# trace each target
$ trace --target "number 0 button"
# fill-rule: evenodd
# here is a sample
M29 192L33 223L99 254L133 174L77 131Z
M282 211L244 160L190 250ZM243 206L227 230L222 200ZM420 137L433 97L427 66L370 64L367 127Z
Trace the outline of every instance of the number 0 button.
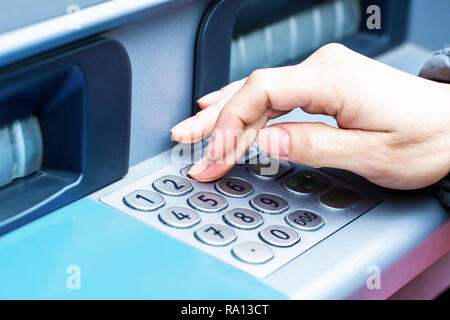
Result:
M236 178L225 178L218 182L215 186L217 191L227 196L232 197L245 197L253 192L253 188L251 184L244 180Z
M225 198L218 194L210 192L200 192L195 194L188 199L188 203L195 209L206 212L210 213L220 211L226 208L228 204Z
M262 230L259 234L260 238L267 243L279 247L289 247L297 243L300 239L299 235L293 229L280 225L272 225Z
M250 205L257 210L264 213L271 214L279 214L283 212L289 208L288 202L282 198L276 195L272 194L260 194L252 199L250 202Z
M236 235L234 231L230 227L220 224L213 223L205 225L196 231L195 230L195 235L197 239L209 245L218 246L224 246L232 242L236 239Z
M126 195L123 199L124 203L130 208L142 211L153 211L163 206L165 202L162 196L157 193L152 191L143 190L139 190Z
M189 208L185 207L171 207L160 213L159 216L160 220L167 225L176 228L189 228L199 223L201 219L199 215L193 210Z
M178 176L174 176L170 175L171 176L165 176L158 179L153 183L153 187L158 191L166 195L173 196L180 196L190 192L193 188L192 184L187 180Z

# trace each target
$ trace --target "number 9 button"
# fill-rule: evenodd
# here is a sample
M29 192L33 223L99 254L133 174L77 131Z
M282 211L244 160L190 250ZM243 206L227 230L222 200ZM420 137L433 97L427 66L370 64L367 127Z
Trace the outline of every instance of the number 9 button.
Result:
M224 221L228 224L234 227L241 229L254 229L258 227L263 223L263 219L261 215L256 212L255 211L243 208L238 208L230 211L226 213L223 217Z

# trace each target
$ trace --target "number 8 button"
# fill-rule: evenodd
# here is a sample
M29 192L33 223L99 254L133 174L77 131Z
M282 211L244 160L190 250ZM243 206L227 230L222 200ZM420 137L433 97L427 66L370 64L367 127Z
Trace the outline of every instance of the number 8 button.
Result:
M243 208L238 208L230 211L226 213L223 217L224 221L230 225L237 228L242 229L254 229L258 227L263 223L263 219L261 215L256 212L255 211Z

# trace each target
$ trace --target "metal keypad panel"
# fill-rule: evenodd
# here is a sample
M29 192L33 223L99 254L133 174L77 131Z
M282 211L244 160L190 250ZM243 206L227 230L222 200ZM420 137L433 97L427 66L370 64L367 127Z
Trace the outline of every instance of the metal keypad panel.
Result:
M218 181L207 183L202 183L192 180L186 175L188 164L181 165L171 164L101 198L102 202L155 228L171 236L234 266L258 278L264 278L349 223L381 202L379 198L368 194L320 170L280 161L280 169L274 173L264 172L264 177L260 177L262 167L257 167L253 164L245 164L237 165Z

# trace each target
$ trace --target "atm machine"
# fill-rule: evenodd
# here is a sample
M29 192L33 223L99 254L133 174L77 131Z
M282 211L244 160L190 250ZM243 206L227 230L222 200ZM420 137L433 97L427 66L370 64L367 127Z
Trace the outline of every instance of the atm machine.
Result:
M43 1L19 0L0 3L0 299L371 299L434 298L450 286L450 231L449 214L428 189L404 192L381 188L350 172L328 168L318 170L296 164L280 163L276 174L264 174L263 156L254 145L240 162L222 180L203 184L192 180L185 172L204 145L177 145L170 139L170 127L197 112L196 99L257 69L298 63L325 43L336 42L415 75L432 52L448 44L450 3L446 0L298 0L47 0ZM335 124L329 117L308 115L297 110L276 121L319 121ZM368 28L367 19L378 8L381 15L381 28Z

